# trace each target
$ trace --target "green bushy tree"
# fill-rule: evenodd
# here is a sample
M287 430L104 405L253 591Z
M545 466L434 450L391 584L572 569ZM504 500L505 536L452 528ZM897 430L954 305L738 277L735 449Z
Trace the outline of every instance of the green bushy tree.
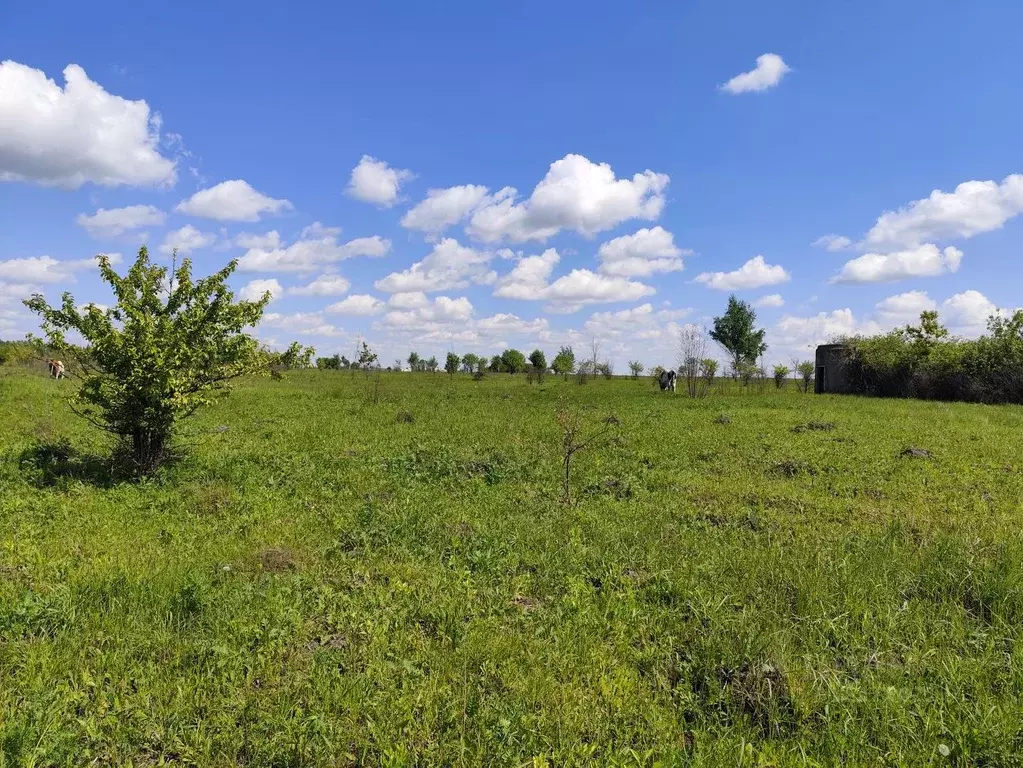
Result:
M501 356L501 368L506 372L513 374L523 372L526 368L526 359L524 354L520 351L516 349L507 349Z
M756 360L766 351L767 346L764 341L765 329L756 329L756 312L749 303L740 300L734 295L730 295L724 315L714 318L710 337L728 352L734 375L748 379L745 375L749 366L755 366Z
M560 348L557 354L552 361L551 368L555 374L559 374L566 377L574 371L576 366L575 354L572 346L565 346Z
M165 460L177 423L226 393L231 380L248 373L268 371L267 363L288 366L294 349L268 358L245 330L257 324L270 297L269 292L258 301L236 301L226 282L237 266L235 261L209 277L193 280L190 260L185 259L168 280L168 268L152 264L144 246L124 277L115 272L106 256L98 257L100 275L112 290L116 304L105 311L92 304L80 309L70 293L63 293L61 306L51 307L39 293L25 301L26 306L41 317L41 328L50 349L77 360L82 385L71 402L77 414L117 437L127 451L121 452L136 473L145 474L155 470ZM67 341L70 333L77 333L87 342L84 350Z
M547 364L546 357L543 351L535 348L529 357L529 362L537 372L541 374L547 370Z
M445 370L448 374L453 375L458 371L461 361L458 355L452 352L446 354L445 366Z

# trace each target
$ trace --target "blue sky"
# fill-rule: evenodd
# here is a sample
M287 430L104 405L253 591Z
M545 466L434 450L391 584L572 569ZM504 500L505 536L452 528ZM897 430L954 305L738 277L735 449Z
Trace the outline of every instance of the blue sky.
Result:
M0 334L10 339L35 328L18 301L29 289L103 303L108 298L88 259L99 251L130 257L143 239L160 259L162 246L182 245L203 274L240 257L236 288L277 293L258 334L273 344L297 339L325 353L350 351L363 336L389 361L414 349L427 354L588 344L596 337L619 366L636 357L648 365L671 362L680 325L707 324L733 291L755 303L768 334L768 361L808 355L812 346L834 334L883 330L935 306L957 333L976 336L992 311L1018 306L1023 204L1019 40L1023 11L1019 3L879 2L850 3L415 3L337 4L203 3L6 8L0 19Z

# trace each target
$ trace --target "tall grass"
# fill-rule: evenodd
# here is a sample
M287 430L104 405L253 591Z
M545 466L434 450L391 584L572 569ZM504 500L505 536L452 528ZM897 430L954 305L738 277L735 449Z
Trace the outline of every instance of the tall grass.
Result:
M122 484L104 472L105 446L69 414L61 398L68 386L25 371L0 369L0 520L0 764L7 765L728 765L1012 765L1023 752L1023 668L1015 651L1023 620L1022 413L1019 408L801 395L791 389L746 395L728 390L697 400L657 393L646 380L592 380L585 388L552 376L539 388L518 377L383 375L380 380L321 372L295 373L282 382L253 381L199 417L185 437L184 458L147 482ZM563 435L555 414L568 410L588 425L616 416L615 438L578 453L572 464L572 505L563 504Z

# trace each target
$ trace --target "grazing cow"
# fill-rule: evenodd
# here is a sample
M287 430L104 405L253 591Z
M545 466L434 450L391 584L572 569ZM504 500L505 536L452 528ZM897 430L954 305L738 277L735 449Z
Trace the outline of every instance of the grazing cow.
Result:
M669 390L674 394L676 390L676 383L677 375L674 370L667 370L662 372L659 378L658 383L661 391Z
M49 359L47 361L48 370L51 377L57 380L65 377L65 367L61 360Z

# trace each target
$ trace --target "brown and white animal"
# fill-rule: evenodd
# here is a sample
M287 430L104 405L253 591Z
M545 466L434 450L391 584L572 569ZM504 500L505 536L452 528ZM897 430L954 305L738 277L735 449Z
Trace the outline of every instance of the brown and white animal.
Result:
M65 367L61 360L49 359L47 361L48 370L51 377L57 380L65 377Z

